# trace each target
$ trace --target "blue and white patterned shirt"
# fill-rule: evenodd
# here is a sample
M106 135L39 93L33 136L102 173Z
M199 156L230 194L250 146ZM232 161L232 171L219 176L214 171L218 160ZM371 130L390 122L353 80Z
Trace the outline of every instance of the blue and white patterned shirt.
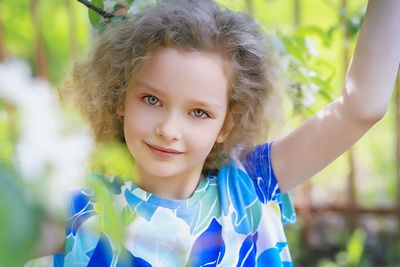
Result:
M93 226L99 218L93 209L93 200L87 191L80 191L73 196L71 206L71 216L68 221L65 252L55 256L55 266L127 266L228 266L293 266L283 227L283 222L293 221L296 215L289 208L289 214L283 211L281 193L271 165L270 154L271 142L256 147L243 162L232 158L230 162L217 171L206 176L200 183L191 197L185 200L171 200L144 191L131 182L119 183L115 179L114 188L115 196L126 212L137 215L128 225L124 248L113 245L107 234L95 232Z

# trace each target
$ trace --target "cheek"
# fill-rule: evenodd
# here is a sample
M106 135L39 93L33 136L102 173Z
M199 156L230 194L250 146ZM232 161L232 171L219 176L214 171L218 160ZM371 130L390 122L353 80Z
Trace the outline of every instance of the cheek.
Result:
M153 112L147 112L144 110L134 109L130 109L126 115L124 121L124 125L125 137L126 139L139 138L147 135L153 130L157 120L157 115Z
M198 151L202 153L209 153L214 145L216 141L219 131L219 125L207 125L209 126L197 127L192 127L186 135L187 136L189 137L191 146L193 150Z

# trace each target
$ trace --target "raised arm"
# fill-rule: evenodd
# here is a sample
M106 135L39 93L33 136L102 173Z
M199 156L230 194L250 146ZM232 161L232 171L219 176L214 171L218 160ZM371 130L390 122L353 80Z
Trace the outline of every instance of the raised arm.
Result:
M317 173L342 154L352 145L373 125L384 116L388 108L395 82L400 62L400 0L370 0L368 6L364 21L361 28L355 51L346 76L344 89L341 96L321 110L290 134L278 140L273 144L271 154L272 164L282 191L289 191Z

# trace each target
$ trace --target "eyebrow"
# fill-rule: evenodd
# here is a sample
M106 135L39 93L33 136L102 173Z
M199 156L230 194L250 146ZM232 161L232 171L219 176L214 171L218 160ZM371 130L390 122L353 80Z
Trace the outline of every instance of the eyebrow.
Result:
M160 90L143 82L141 81L137 81L136 83L137 85L145 87L151 91L155 93L160 95L164 95L164 93Z
M222 108L221 105L220 105L216 103L212 103L204 102L196 100L192 100L191 103L193 103L195 105L205 108L209 108L220 109ZM146 87L149 90L156 94L163 96L165 95L165 93L158 89L146 83L141 81L137 81L136 84L142 86Z

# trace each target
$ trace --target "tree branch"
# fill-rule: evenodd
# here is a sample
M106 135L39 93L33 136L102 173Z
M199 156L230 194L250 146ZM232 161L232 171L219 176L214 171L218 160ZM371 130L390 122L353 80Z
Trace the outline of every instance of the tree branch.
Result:
M86 6L90 9L91 9L100 15L104 18L110 18L114 16L115 15L111 14L104 10L92 4L90 1L86 0L76 0Z

